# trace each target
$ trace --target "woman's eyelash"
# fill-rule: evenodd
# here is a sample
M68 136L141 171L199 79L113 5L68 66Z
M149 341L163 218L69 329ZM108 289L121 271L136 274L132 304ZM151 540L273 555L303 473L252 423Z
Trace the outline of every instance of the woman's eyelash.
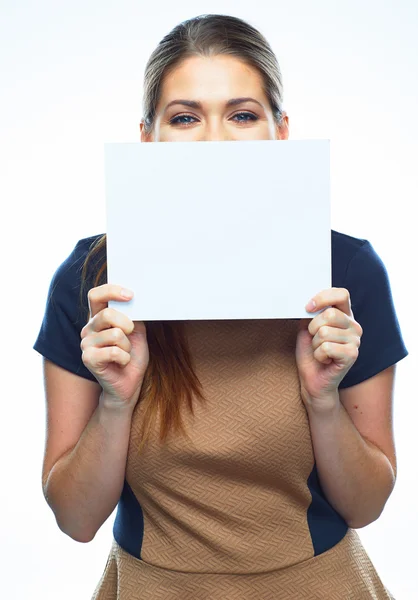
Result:
M186 118L197 119L191 115L186 114L182 114L177 116L170 120L170 124L177 125L182 125L187 126L193 124L191 123L182 123L178 120L182 118ZM236 122L241 123L246 123L250 121L257 121L258 117L254 114L249 112L239 112L241 113L237 113L232 117L234 118L238 116L244 115L248 117L250 117L250 119L242 120L241 119Z

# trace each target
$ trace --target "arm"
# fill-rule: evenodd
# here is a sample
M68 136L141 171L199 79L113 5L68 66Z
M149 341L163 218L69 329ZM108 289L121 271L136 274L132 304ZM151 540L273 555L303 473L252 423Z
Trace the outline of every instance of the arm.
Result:
M352 528L361 528L376 520L380 515L394 487L396 476L396 461L392 430L391 408L392 404L392 392L395 367L394 365L368 380L350 388L339 391L339 402L334 402L334 409L327 411L315 411L312 407L307 409L310 425L313 446L320 482L327 499Z
M46 360L45 367L45 379L48 403L47 439L42 480L44 495L55 516L57 523L61 530L75 540L81 542L90 542L100 527L113 511L119 500L123 487L133 408L127 407L117 407L107 402L104 394L100 394L100 386L64 370Z
M81 542L90 542L101 526L111 514L119 501L123 488L132 412L106 407L100 402L75 448L58 460L50 472L44 486L44 495L55 516L60 529L75 540Z
M331 503L352 528L362 527L377 519L393 489L396 478L396 461L392 421L393 403L393 387L396 363L408 354L402 338L393 302L388 274L382 261L369 242L363 242L350 260L340 278L344 287L335 287L321 292L314 297L317 311L322 311L307 325L311 337L300 332L297 347L297 359L301 384L301 393L308 413L319 478L325 493ZM350 307L353 299L354 315Z
M34 347L44 358L44 377L47 427L42 476L42 484L44 495L55 516L60 529L75 540L85 542L92 540L102 524L112 512L120 498L123 487L133 410L138 398L148 361L145 324L135 324L120 312L108 308L109 300L127 301L127 297L121 295L121 286L106 284L87 290L93 283L98 263L89 271L82 304L79 295L81 283L80 270L92 245L93 237L78 241L74 250L55 272L50 285L43 322ZM86 322L86 300L89 308L89 320Z

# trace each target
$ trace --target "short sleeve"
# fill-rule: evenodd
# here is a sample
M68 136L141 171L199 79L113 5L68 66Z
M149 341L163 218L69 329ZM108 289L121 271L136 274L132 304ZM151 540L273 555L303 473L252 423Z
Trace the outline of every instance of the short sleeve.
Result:
M340 390L357 384L377 374L388 367L393 365L408 355L400 328L393 301L389 278L385 265L369 242L365 240L349 262L347 268L344 287L349 290L354 318L362 327L363 333L357 359L340 384Z
M93 238L87 238L79 241L71 253L57 269L52 278L48 292L45 311L39 333L33 348L47 359L75 374L83 377L92 381L97 381L93 374L87 369L82 361L81 341L80 333L87 320L87 292L90 286L86 285L83 295L80 300L81 274L82 268Z

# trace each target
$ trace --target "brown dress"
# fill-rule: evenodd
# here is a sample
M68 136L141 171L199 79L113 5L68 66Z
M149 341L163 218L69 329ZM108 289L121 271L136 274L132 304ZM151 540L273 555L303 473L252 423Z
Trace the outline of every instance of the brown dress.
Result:
M230 320L226 321L186 321L185 326L197 373L208 403L195 401L195 416L185 413L188 437L173 437L162 446L154 439L139 454L137 450L142 407L138 403L133 416L126 472L126 480L142 510L143 538L138 543L140 558L127 551L114 538L105 569L93 595L93 600L304 600L380 600L393 598L380 579L355 530L347 527L334 546L315 554L312 532L306 515L313 499L307 481L315 465L307 413L300 396L295 354L295 344L299 320Z

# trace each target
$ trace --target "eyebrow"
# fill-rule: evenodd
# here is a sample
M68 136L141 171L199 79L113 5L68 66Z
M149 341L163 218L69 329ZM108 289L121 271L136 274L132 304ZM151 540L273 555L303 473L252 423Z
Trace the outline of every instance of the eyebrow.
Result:
M172 100L165 108L165 112L171 105L178 104L185 106L196 109L202 109L202 105L200 102L183 99ZM228 107L235 106L241 104L245 102L253 102L257 104L263 108L262 104L254 98L248 97L240 97L238 98L234 98L227 101L226 106Z

